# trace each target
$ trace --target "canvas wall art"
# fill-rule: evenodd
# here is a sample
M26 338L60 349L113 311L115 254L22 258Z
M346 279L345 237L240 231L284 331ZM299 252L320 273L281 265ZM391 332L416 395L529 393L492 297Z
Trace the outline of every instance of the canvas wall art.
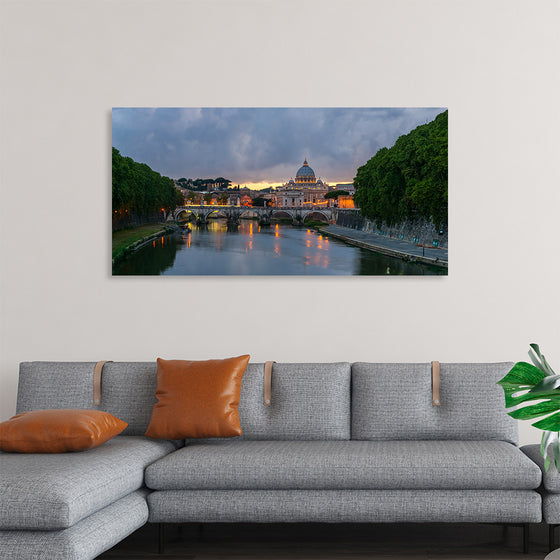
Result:
M113 108L112 119L112 276L165 275L348 275L448 275L448 110L442 108Z

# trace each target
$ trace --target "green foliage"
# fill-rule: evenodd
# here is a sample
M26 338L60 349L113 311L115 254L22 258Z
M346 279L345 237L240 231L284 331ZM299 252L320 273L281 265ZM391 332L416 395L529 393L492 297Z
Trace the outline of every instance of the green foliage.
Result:
M232 181L223 177L219 177L215 179L211 178L204 179L198 178L194 180L190 179L183 181L182 178L177 181L197 191L206 191L215 188L222 190L228 189Z
M343 190L333 190L335 191L330 191L325 194L324 197L326 199L334 198L338 198L338 196L349 195L349 191Z
M541 453L545 459L545 467L547 471L551 462L550 452L551 451L555 466L560 473L560 375L556 375L541 352L537 344L530 344L529 355L533 364L522 362L516 363L506 376L497 383L503 387L505 398L505 404L508 414L513 418L521 420L540 418L533 426L544 431L541 442Z
M409 133L398 138L393 147L380 149L366 164L358 168L354 183L356 190L354 200L364 216L379 222L384 221L391 225L418 216L433 220L437 228L447 223L448 171L448 110L437 116L432 122L419 126Z
M220 189L227 189L231 183L231 180L226 179L222 177L219 177L214 180L214 182L218 187Z
M148 165L136 162L129 157L123 157L113 146L112 153L112 203L113 211L120 215L126 212L140 216L146 216L159 212L163 209L167 212L175 208L179 202L180 193L175 187L172 179L162 176L151 169ZM183 204L181 195L181 204Z
M175 206L183 206L185 203L185 198L183 194L179 189L175 189Z

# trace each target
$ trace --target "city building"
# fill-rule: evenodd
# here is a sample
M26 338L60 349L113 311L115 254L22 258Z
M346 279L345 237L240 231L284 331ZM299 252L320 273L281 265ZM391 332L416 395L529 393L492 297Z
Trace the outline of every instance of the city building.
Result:
M240 201L241 197L238 192L234 191L235 192L229 192L228 195L228 205L235 206L240 206L241 202Z
M348 195L341 195L337 197L330 200L330 205L343 209L351 209L355 208L354 198L355 190L353 183L337 183L334 188L335 191L344 191L348 192Z
M356 194L355 193L355 187L353 183L339 183L334 186L335 190L343 190L348 191L350 195Z
M320 179L316 179L315 172L309 165L305 158L302 166L298 170L296 174L295 179L291 179L286 183L276 189L276 207L285 207L328 206L328 201L324 199L325 193L332 189Z
M351 209L355 208L355 205L353 195L342 195L336 198L336 205L338 208L345 209Z

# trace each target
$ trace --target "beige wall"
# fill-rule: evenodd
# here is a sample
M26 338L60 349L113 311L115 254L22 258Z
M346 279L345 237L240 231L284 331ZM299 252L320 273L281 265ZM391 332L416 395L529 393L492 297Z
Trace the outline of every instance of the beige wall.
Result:
M382 1L141 1L3 1L0 6L1 74L0 164L1 182L1 294L0 421L14 413L18 362L25 360L152 360L158 356L200 359L250 352L254 360L301 361L493 361L525 359L528 342L538 341L560 373L560 204L558 36L560 5L556 0ZM367 278L110 278L110 111L113 106L244 106L448 106L450 111L450 273L448 278ZM278 290L310 296L306 304L270 306ZM522 442L534 440L538 435L523 425ZM193 317L186 326L182 309ZM240 304L230 303L238 291ZM215 296L223 290L223 304Z

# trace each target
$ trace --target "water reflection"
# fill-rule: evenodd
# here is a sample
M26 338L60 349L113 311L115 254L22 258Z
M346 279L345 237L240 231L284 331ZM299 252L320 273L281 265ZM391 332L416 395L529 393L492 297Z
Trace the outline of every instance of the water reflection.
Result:
M217 219L200 226L192 224L192 232L188 234L179 234L161 238L143 247L114 269L114 275L320 275L405 275L446 274L444 270L375 254L328 237L309 229L276 224L271 227L260 227L256 221L241 221L237 228L223 219Z

